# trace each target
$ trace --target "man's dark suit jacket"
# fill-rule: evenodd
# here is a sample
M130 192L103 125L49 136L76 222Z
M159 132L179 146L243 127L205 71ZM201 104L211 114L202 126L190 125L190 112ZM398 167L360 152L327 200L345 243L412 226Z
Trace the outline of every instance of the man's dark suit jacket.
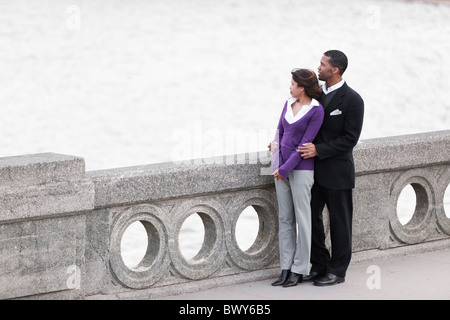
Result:
M315 159L315 181L320 185L329 189L353 189L355 186L355 170L353 156L353 148L357 143L362 129L364 110L364 103L359 94L345 83L342 87L338 89L329 104L325 107L325 112L323 124L314 141L318 155Z

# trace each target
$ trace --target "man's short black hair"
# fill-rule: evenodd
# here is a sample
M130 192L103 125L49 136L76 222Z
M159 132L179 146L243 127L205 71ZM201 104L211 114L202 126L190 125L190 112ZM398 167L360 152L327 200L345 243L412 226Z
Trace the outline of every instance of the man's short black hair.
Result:
M346 55L342 52L338 50L329 50L324 53L325 56L330 57L329 62L332 67L337 67L339 70L340 76L341 74L341 77L347 68L348 64L348 60Z

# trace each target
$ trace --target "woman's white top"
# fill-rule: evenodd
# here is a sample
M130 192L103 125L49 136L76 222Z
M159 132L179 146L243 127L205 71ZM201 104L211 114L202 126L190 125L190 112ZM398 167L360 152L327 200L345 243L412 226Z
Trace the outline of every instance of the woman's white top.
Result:
M319 102L315 99L312 99L310 105L303 105L299 112L294 116L293 113L292 109L292 105L295 101L296 103L297 98L291 97L287 100L287 110L285 116L285 120L290 124L294 123L300 119L315 106L319 106Z

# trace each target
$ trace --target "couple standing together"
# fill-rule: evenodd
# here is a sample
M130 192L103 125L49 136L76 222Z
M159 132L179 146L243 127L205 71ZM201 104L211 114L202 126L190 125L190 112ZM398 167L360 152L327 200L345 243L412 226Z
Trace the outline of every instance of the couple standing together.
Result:
M285 103L279 122L275 139L268 146L273 155L274 178L279 210L279 241L281 276L271 285L287 287L294 286L300 282L313 281L315 285L324 286L344 282L347 269L350 263L352 251L352 223L353 207L352 190L355 186L355 172L352 152L360 136L363 121L364 103L360 95L348 86L342 76L348 65L347 57L342 51L330 50L323 54L318 69L318 78L324 82L321 88L314 72L307 69L293 69L290 89L291 97ZM329 211L331 255L325 244L325 234L322 215L325 204Z

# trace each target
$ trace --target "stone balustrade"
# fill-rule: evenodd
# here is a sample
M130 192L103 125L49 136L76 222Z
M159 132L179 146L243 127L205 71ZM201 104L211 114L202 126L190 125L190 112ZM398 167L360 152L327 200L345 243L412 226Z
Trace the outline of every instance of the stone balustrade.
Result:
M49 153L0 158L0 299L149 299L235 283L273 278L279 274L277 203L270 167L270 154L265 152L228 156L176 163L168 163L86 172L84 160L78 157ZM426 250L450 245L450 213L444 210L444 196L450 182L450 130L410 135L364 140L354 150L357 179L354 194L353 250L355 261L371 256L394 254L403 247L411 251ZM121 252L121 239L127 227L139 220L147 232L148 245L144 258L136 267L130 268L124 264ZM197 255L187 261L178 246L182 223L194 212L199 215L204 225L205 235L203 244ZM251 205L258 214L259 230L255 241L248 250L242 252L236 240L236 223L241 213ZM397 216L397 199L406 185L411 185L416 193L416 206L412 219L403 226Z

